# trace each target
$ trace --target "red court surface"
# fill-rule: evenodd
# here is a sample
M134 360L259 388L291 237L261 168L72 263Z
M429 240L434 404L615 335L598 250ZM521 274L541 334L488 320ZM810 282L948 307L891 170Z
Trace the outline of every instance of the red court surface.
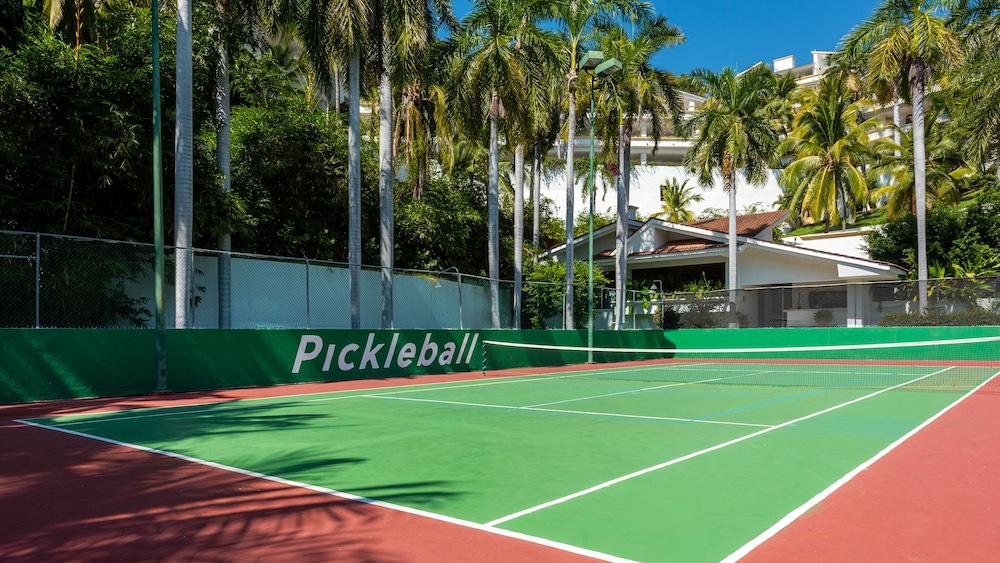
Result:
M406 379L316 384L144 397L71 401L0 407L0 443L5 444L0 459L0 560L7 561L274 560L317 561L527 561L556 562L586 559L575 554L526 541L225 471L145 452L18 424L12 419L39 416L215 402L249 398L470 379L478 374L456 374Z
M850 481L807 513L749 554L744 561L996 561L1000 555L1000 389L988 386L972 395Z
M420 561L568 561L584 557L544 545L148 453L15 423L15 418L226 401L253 398L481 378L476 373L382 380L315 384L144 397L70 401L0 407L0 507L0 561L191 560ZM988 561L1000 551L1000 483L995 476L1000 464L1000 390L988 386L964 400L746 556L748 561Z

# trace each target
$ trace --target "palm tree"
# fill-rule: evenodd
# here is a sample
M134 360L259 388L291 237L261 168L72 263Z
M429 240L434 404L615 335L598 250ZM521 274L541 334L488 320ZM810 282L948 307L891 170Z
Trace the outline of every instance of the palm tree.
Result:
M192 13L190 0L177 0L176 56L175 165L174 222L175 246L175 328L188 328L190 323L193 259L192 239L193 235L193 86L192 55Z
M216 164L221 177L221 191L229 194L231 186L230 66L232 46L250 43L258 43L264 28L262 17L265 12L265 6L260 0L250 1L216 0L215 4L217 21L213 22L210 34L214 40L216 52L214 89L213 94L213 111L216 130ZM231 324L231 233L223 232L218 235L218 288L219 328L229 328Z
M693 221L696 216L690 208L691 204L703 201L703 197L694 191L694 187L689 187L686 178L682 183L675 179L668 179L659 186L662 203L662 210L653 216L674 223L683 223Z
M371 46L369 37L374 28L372 8L368 0L354 0L342 3L334 3L327 0L295 0L288 2L277 2L279 18L294 22L302 41L306 58L324 91L328 91L333 81L332 70L338 61L348 60L348 242L349 288L351 308L351 328L359 328L361 316L360 301L360 279L362 252L361 239L361 157L360 146L361 52Z
M974 171L964 162L962 146L958 136L953 134L944 122L940 122L938 112L931 112L925 125L926 153L925 165L926 177L925 206L930 207L936 203L957 204L961 199L961 180L972 175ZM887 175L891 177L890 183L873 191L871 195L872 202L884 204L888 217L893 219L915 212L916 208L913 141L915 136L910 132L904 131L900 133L902 140L901 145L887 140L880 140L877 144L879 157L876 165L869 170L871 180Z
M454 135L447 106L447 69L439 61L449 59L452 44L441 41L437 41L428 47L426 55L415 61L401 77L397 95L399 102L395 109L392 155L402 160L410 178L412 199L421 199L429 179L431 157L436 152L441 156L447 153Z
M566 165L565 169L566 203L566 247L565 251L566 279L564 314L565 328L574 328L573 307L574 215L575 171L574 161L577 96L578 63L583 42L591 32L595 23L604 20L624 17L635 20L647 16L651 8L644 2L633 0L557 0L540 6L546 16L558 23L564 35L563 53L566 72Z
M551 41L549 34L538 28L531 14L533 3L502 0L475 0L472 11L464 21L457 40L455 79L458 104L467 124L483 123L483 113L489 124L489 177L487 189L489 241L488 253L492 325L495 329L500 327L499 294L499 137L501 131L501 119L507 132L527 130L526 84L531 73L531 51Z
M998 178L1000 178L1000 79L1000 25L1000 14L995 0L976 3L953 13L955 23L960 29L968 59L956 69L952 78L953 85L949 92L958 102L954 116L969 133L965 146L966 152L972 161L984 167L992 165Z
M925 119L925 96L931 74L940 75L959 64L964 56L959 39L943 17L945 9L954 3L946 0L886 0L868 19L860 24L845 38L842 48L848 58L866 61L863 80L868 90L873 93L882 101L888 101L899 92L909 92L912 108L915 195L916 203L918 282L920 312L926 311L927 293L926 182L926 152L924 135Z
M74 56L78 57L80 47L86 42L93 41L96 37L94 23L102 10L112 3L107 0L48 0L40 2L43 14L46 18L50 30L66 39L73 46Z
M562 82L560 77L558 60L543 60L532 67L533 73L528 85L530 137L527 141L532 145L532 168L530 176L532 184L530 197L533 215L532 220L532 245L536 250L540 247L541 185L544 174L545 154L554 146L559 134L561 115L561 92Z
M392 1L375 3L372 34L379 38L380 47L377 51L377 65L379 77L379 190L380 208L379 221L380 261L382 295L381 318L381 328L392 328L393 322L394 221L393 214L394 197L393 180L395 172L393 162L393 74L399 74L407 67L412 68L413 59L425 53L429 44L433 43L437 19L449 23L453 27L454 19L446 0L426 0L422 2Z
M555 89L551 79L558 67L557 45L559 41L555 35L541 32L534 23L539 17L539 0L520 0L514 3L519 12L521 21L521 31L515 38L514 46L520 57L533 63L526 65L528 73L523 85L525 105L519 113L523 118L514 121L507 135L508 141L514 143L514 269L512 326L520 329L523 276L525 146L530 143L535 146L535 167L540 168L540 155L544 138L554 139L554 131L558 122L558 114L553 103ZM535 177L534 186L540 187L540 178ZM538 221L536 208L536 229ZM538 194L533 194L536 202Z
M775 81L773 73L763 66L756 66L738 76L731 68L718 73L707 71L696 71L693 76L702 82L709 97L686 124L686 130L693 138L693 144L684 157L685 167L695 175L703 186L712 186L716 174L721 175L724 189L729 193L729 221L728 230L729 246L727 287L730 293L730 314L735 315L737 280L736 184L738 175L744 176L748 182L759 185L765 181L769 163L774 159L779 137L773 125L771 106ZM736 326L731 317L730 326Z
M852 102L852 96L838 75L830 75L822 80L819 91L809 89L802 92L800 100L801 106L792 123L792 130L777 150L781 154L791 154L794 160L782 171L780 182L784 190L791 194L789 208L802 217L825 222L827 226L838 221L853 222L856 209L868 200L868 185L861 167L865 161L869 148L869 136L881 127L879 120L873 118L859 123L859 115L865 106L864 102Z
M598 44L606 55L617 58L622 64L622 69L612 80L613 88L607 90L607 116L617 116L617 127L603 126L606 136L603 145L605 153L611 147L618 146L616 186L617 196L616 257L615 265L616 317L620 330L625 312L625 285L627 274L627 257L626 244L629 232L627 222L631 169L631 141L635 121L648 119L655 152L667 121L671 117L676 130L681 127L681 109L680 92L673 74L655 69L650 62L651 57L663 49L684 42L684 36L680 29L668 23L664 16L640 22L640 26L632 36L620 26L598 26L603 35ZM617 136L611 143L610 135Z

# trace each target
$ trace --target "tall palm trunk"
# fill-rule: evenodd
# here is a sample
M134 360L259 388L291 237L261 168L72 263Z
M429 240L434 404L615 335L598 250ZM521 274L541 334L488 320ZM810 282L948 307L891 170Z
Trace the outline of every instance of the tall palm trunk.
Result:
M214 100L215 106L216 134L217 145L216 149L217 167L222 177L222 192L228 194L231 189L231 150L229 53L227 41L224 35L220 33L218 45ZM219 235L218 242L218 302L219 328L231 328L231 234L226 232Z
M360 153L360 90L359 86L360 62L360 54L357 47L351 53L349 64L349 85L348 178L349 211L348 220L349 275L351 322L351 328L360 328L361 320L360 295L361 246L361 211L360 202L361 194L360 171L361 162Z
M498 137L499 103L498 95L494 92L491 97L490 112L489 162L488 199L488 263L490 283L490 303L492 328L500 328L499 296L499 237L498 224L499 220L498 197L499 186L498 171Z
M576 98L575 83L570 81L568 100L567 125L566 167L565 171L566 189L566 218L565 237L566 241L565 254L566 285L564 299L564 328L569 329L575 328L573 316L574 294L574 209L575 186L574 169L574 155L576 116Z
M736 305L738 282L737 251L737 202L736 173L732 166L731 162L726 162L723 167L724 181L729 197L728 238L728 266L727 287L729 295L728 314L730 328L737 328L738 324L736 320Z
M893 104L893 125L894 123L893 140L897 145L901 143L902 112L901 100L896 99Z
M524 196L523 192L524 176L524 146L522 142L515 146L514 163L514 279L512 328L520 328L522 288L522 277L524 234Z
M617 199L617 209L615 274L616 306L615 317L617 330L623 330L625 326L626 303L627 299L625 287L627 274L627 254L626 245L628 233L628 223L627 219L628 209L627 159L625 123L625 119L619 119L618 137L618 173L616 185Z
M926 165L924 117L924 102L926 75L926 69L922 63L916 62L910 75L910 87L913 104L912 113L912 132L914 156L914 173L917 241L918 281L918 302L920 314L927 311L927 284L928 274L926 228Z
M191 0L177 0L176 56L176 114L175 137L175 192L174 196L175 236L175 328L187 328L191 326L191 296L193 261L192 239L193 235L193 152L192 48Z
M335 112L339 112L342 98L342 91L341 93L342 84L340 74L340 63L335 63L333 70L333 107Z
M537 250L540 246L540 193L542 158L542 149L541 142L536 140L534 147L532 178L532 191L531 195L532 205L532 245ZM537 252L534 257L537 261Z
M392 328L393 320L394 217L393 212L394 197L393 180L393 156L392 143L393 121L392 117L393 107L391 68L393 49L387 23L383 25L382 51L383 65L380 80L379 122L379 187L380 201L379 212L381 284L382 303L381 308L381 326L385 329Z

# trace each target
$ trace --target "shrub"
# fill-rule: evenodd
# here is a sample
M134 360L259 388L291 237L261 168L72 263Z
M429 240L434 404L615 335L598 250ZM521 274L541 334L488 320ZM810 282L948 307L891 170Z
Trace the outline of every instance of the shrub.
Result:
M985 326L1000 325L1000 313L978 308L951 313L940 311L931 311L923 315L915 313L896 313L887 315L879 322L879 326Z

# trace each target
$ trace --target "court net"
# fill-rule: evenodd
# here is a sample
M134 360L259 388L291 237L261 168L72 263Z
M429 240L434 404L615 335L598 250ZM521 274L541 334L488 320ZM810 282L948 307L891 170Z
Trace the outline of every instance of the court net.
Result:
M713 349L665 347L592 347L484 340L482 372L485 376L517 374L566 374L567 378L609 381L631 381L671 384L695 383L744 386L756 385L841 388L881 388L903 385L908 389L954 391L970 389L990 380L1000 388L1000 377L994 378L1000 369L1000 335L973 338L806 346L722 347Z

